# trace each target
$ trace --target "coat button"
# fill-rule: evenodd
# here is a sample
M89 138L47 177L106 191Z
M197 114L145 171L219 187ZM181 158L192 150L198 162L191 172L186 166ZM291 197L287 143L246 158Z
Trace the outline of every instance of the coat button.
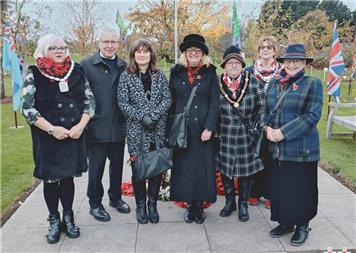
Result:
M64 122L65 120L65 118L64 117L60 117L60 122Z
M108 72L108 70L103 71L107 74Z
M194 108L197 109L198 107L199 106L195 105Z
M198 119L199 118L195 117L194 120L197 121Z
M71 122L74 122L76 120L73 118L71 118Z
M182 84L185 84L185 82L182 82Z
M57 106L58 108L62 108L64 106L60 103L58 103Z
M69 107L72 108L75 106L71 103L70 105L69 103Z

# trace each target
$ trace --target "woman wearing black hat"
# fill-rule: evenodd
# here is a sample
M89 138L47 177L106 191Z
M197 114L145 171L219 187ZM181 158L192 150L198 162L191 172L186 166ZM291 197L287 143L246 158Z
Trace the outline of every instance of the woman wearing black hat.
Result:
M318 131L316 126L321 116L323 100L322 91L322 84L319 79L305 75L306 64L312 62L312 58L306 58L304 44L290 44L286 50L283 56L275 59L285 65L280 74L280 78L273 79L267 89L267 93L266 120L266 136L269 141L269 154L267 158L266 165L271 173L271 220L279 222L278 226L270 231L270 236L278 238L295 230L290 242L294 246L304 245L309 233L309 222L317 213L318 196L317 179L317 163L320 158L319 137Z
M248 207L248 203L249 193L252 181L252 175L264 168L260 159L254 156L252 148L256 140L248 133L255 121L262 119L265 108L265 100L263 84L257 80L254 76L243 70L245 63L241 50L236 46L230 46L225 50L223 61L221 65L224 71L220 78L220 121L218 127L218 132L220 140L217 157L217 167L222 171L222 179L225 192L226 202L225 207L220 211L220 216L225 217L229 216L233 211L237 209L233 177L238 177L239 181L238 188L239 196L238 200L239 220L244 222L249 220Z
M182 53L178 63L172 68L170 76L170 88L172 96L172 101L171 114L182 113L194 86L198 86L189 111L188 130L188 147L184 149L180 149L174 150L173 158L174 166L171 177L171 200L188 202L188 207L184 216L185 222L190 223L194 221L199 224L204 222L205 216L203 209L203 201L216 202L216 197L214 152L214 147L212 139L212 133L215 129L219 110L219 101L218 80L216 74L216 67L211 64L207 56L209 52L204 39L201 35L195 34L191 34L186 36L180 45L180 49Z

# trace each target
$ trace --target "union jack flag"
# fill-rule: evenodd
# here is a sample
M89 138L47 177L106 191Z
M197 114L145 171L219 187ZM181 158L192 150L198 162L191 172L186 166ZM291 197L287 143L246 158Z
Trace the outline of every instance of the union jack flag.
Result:
M336 27L336 23L335 23L333 31L333 40L332 47L329 58L330 58L329 70L327 78L327 88L326 90L328 95L331 95L335 97L339 97L340 95L340 79L341 75L345 69L345 66L343 58L341 44L338 37L338 33Z

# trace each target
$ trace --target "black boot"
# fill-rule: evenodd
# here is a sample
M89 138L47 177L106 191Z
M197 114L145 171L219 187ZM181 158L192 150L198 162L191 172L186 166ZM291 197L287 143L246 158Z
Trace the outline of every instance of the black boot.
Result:
M195 213L196 205L195 207L196 203L193 201L189 203L188 202L188 206L184 215L184 219L186 223L192 223L194 221L195 217Z
M148 216L151 223L158 223L159 221L159 216L157 208L157 201L160 187L161 181L161 175L154 177L149 179L148 190L148 203L147 201L148 209Z
M235 197L235 195L234 180L229 178L223 174L221 174L223 184L224 188L226 201L225 204L224 208L220 211L220 216L223 217L227 217L231 215L231 213L237 209Z
M48 220L50 224L49 228L49 232L47 236L47 242L50 244L56 243L59 241L60 237L60 216L58 211L56 214L50 214L48 218Z
M294 246L300 246L304 244L308 237L309 231L311 230L308 225L308 223L300 226L297 225L295 231L295 232L292 237L290 241L290 244Z
M71 211L63 211L62 229L66 232L66 235L70 238L78 238L80 235L80 231L79 227L76 226L74 222L74 217L72 209Z
M204 212L203 205L203 201L197 201L196 203L195 218L195 222L198 224L202 224L204 221L206 217Z
M245 222L249 220L248 205L248 201L251 184L251 181L249 177L240 177L239 179L238 190L239 194L238 203L239 215L239 219L240 221Z
M137 220L140 224L144 224L148 223L148 219L146 207L146 189L145 180L141 181L139 181L135 178L134 169L133 170L132 183L135 196L136 206L136 216Z

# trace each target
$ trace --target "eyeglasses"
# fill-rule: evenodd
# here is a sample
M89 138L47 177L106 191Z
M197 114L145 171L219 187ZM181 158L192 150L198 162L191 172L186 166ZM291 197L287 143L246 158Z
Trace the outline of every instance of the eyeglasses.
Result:
M55 46L52 46L48 47L49 52L50 51L54 51L65 52L67 51L67 46L61 46L59 47Z
M192 54L194 51L195 54L199 54L202 53L202 50L197 48L190 48L185 51L189 54Z
M266 46L260 46L260 50L266 49L270 50L274 49L274 47L270 45Z
M110 40L105 40L103 41L99 41L102 43L106 45L112 44L113 45L119 44L118 43L118 41L113 41L115 40L109 41Z
M241 65L242 65L241 62L237 61L228 61L226 64L226 65L231 66L236 65L234 66Z

